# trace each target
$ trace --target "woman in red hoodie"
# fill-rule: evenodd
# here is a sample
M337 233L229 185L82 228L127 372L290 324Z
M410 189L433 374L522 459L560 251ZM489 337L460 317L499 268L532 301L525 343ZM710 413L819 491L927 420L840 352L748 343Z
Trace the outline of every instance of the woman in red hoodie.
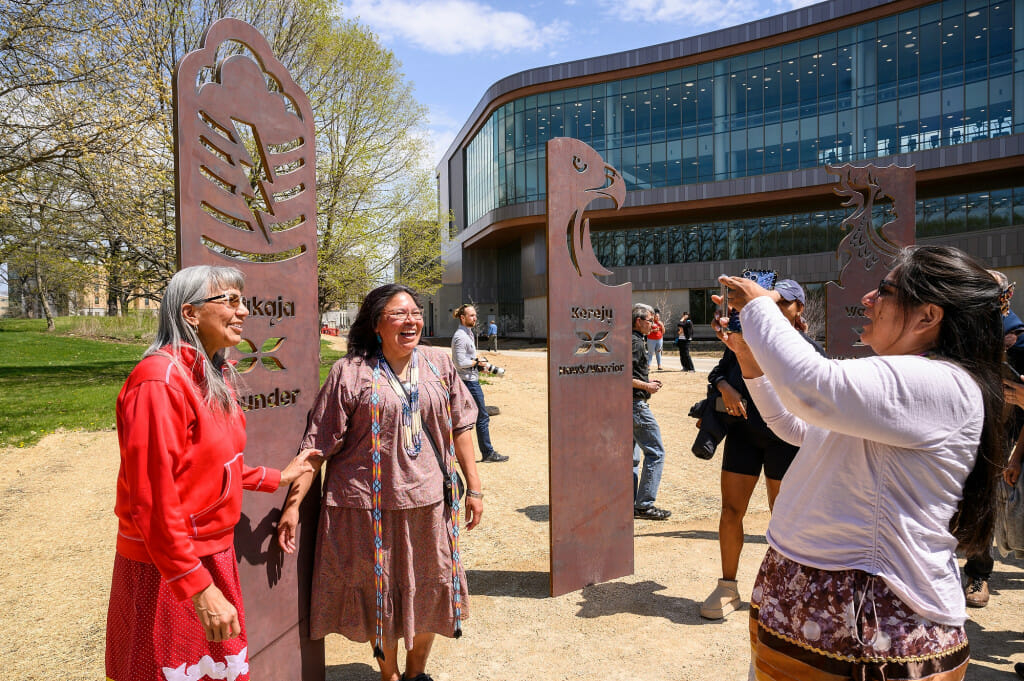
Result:
M316 450L304 450L283 471L244 465L245 417L235 399L233 367L225 361L224 351L240 342L243 322L249 313L241 296L244 276L238 269L197 265L180 271L171 279L162 301L157 338L129 376L117 400L117 426L121 457L115 509L119 524L107 625L106 672L109 681L170 681L205 677L245 681L249 678L244 616L233 544L233 530L240 518L242 489L272 492L314 468Z

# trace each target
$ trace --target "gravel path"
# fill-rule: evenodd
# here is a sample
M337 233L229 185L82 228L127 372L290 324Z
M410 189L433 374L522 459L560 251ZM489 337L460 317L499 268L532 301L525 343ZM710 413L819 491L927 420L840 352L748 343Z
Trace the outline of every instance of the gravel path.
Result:
M701 621L697 610L718 577L717 515L719 459L700 461L688 452L696 430L686 410L705 393L705 373L655 372L666 387L650 402L663 430L668 453L658 504L674 511L670 521L636 521L635 574L557 598L548 598L546 387L544 353L507 351L489 357L508 370L505 379L491 379L484 389L489 403L502 411L492 419L492 437L499 451L512 456L508 463L481 465L487 501L482 525L464 536L463 544L471 595L471 613L462 640L437 639L429 670L435 681L603 679L616 680L745 679L749 655L746 608L719 622ZM104 623L116 525L112 510L118 457L115 433L55 433L31 449L0 449L0 544L5 548L0 581L0 668L4 679L90 681L103 678ZM1012 662L1024 660L1021 637L1024 575L1020 565L996 561L991 605L975 612L968 626L974 660L966 678L972 681L1013 680ZM367 647L332 635L327 642L328 679L332 681L375 681L379 678ZM752 500L746 528L748 543L740 565L740 590L747 596L765 547L763 535L769 517L762 485ZM705 371L714 360L699 360ZM679 366L674 355L666 363Z

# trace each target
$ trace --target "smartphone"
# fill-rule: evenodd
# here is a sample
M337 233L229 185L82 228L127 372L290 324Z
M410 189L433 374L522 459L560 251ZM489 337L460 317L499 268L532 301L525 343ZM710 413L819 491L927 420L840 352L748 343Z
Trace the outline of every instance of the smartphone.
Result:
M773 289L777 280L777 273L773 270L766 270L744 269L741 275L744 278L754 281L767 290ZM728 316L728 322L725 328L731 333L742 333L742 328L739 319L739 313L736 311L729 311L727 304L723 310L721 305L719 311L721 316ZM722 286L723 293L721 294L723 302L727 302L726 287Z
M1020 384L1024 384L1019 373L1008 362L1004 361L1002 364L1002 369L1003 379L1012 382Z
M741 275L742 277L756 282L763 288L767 290L772 290L777 280L777 272L773 270L766 270L744 269Z

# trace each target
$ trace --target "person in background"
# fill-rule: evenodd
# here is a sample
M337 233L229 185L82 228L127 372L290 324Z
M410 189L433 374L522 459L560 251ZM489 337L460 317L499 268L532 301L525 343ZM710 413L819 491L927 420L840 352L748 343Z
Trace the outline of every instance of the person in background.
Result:
M477 412L446 351L420 345L424 317L414 291L402 285L390 284L373 289L364 300L348 335L348 354L334 364L314 403L303 444L320 448L327 456L314 565L309 634L315 640L336 632L355 642L370 642L383 681L432 681L425 670L436 634L459 638L463 619L468 617L468 587L459 551L459 519L463 501L455 496L446 503L443 481L453 479L458 464L466 478L466 530L472 530L482 519L483 495L474 457L471 431ZM292 486L278 526L278 543L287 554L295 552L300 505L314 478L306 474ZM399 672L398 639L405 639L405 672Z
M492 352L498 352L498 328L496 322L492 320L488 325L488 334Z
M964 623L967 618L956 555L957 548L970 556L991 545L995 519L995 483L1004 453L1002 369L1003 346L998 284L980 263L956 248L928 245L902 249L890 271L862 300L866 322L860 337L877 355L858 359L824 359L805 342L777 307L779 295L739 276L719 278L730 289L729 304L739 312L744 344L716 321L715 330L737 355L749 391L766 422L779 437L800 447L778 495L767 533L768 548L751 596L752 674L762 681L785 678L878 678L963 680L970 656Z
M462 303L452 314L461 324L452 337L452 360L457 368L461 379L474 399L478 411L476 425L477 438L483 462L495 463L508 461L509 457L498 453L492 445L489 432L489 417L479 379L479 369L485 366L485 361L477 356L473 329L477 322L477 313L474 306Z
M161 304L156 338L126 381L116 401L117 427L121 461L117 479L115 510L119 525L109 602L105 658L107 681L153 680L202 665L217 666L233 679L248 681L247 632L233 540L234 529L240 519L243 490L272 492L319 466L316 450L305 449L282 471L245 465L246 419L236 400L236 374L224 351L240 343L243 324L249 313L242 296L243 274L230 267L197 266L182 269L170 279Z
M651 326L650 331L647 335L647 362L649 366L656 357L658 370L662 371L662 362L663 340L665 327L660 318L660 313L658 309L654 307L654 315L651 321Z
M676 342L680 357L681 369L684 372L694 372L695 368L690 353L690 347L693 336L693 324L689 317L689 313L684 311L677 325L677 335Z
M991 597L989 583L995 565L990 545L976 554L967 556L964 567L966 606L974 608L987 607ZM1024 324L1009 306L1015 287L1002 272L995 270L988 270L999 284L1001 291L1002 320L1004 336L1004 346L1007 352L1007 360L1009 363L1010 349L1017 343L1019 331L1024 331ZM1007 408L1006 421L1007 441L1011 443L1016 442L1021 431L1022 413L1011 398L1017 396L1013 385L1005 384ZM1019 375L1023 372L1015 367Z
M721 477L722 505L719 528L719 536L722 576L714 590L702 604L699 614L706 619L721 619L738 607L741 602L736 578L744 540L743 520L751 497L763 469L769 509L773 508L784 475L797 452L797 447L780 439L768 427L750 398L736 353L727 348L722 359L709 374L709 382L720 394L725 413L719 415L726 428ZM818 353L823 354L822 347L805 335L802 314L805 303L805 293L797 282L786 278L774 286L779 297L778 306L787 320ZM740 334L735 342L743 343Z
M649 366L645 333L649 332L653 322L654 310L648 305L637 303L632 307L632 365L633 417L634 511L634 519L665 520L671 515L671 511L655 507L655 503L664 464L665 452L659 426L647 403L651 396L661 388L661 381L649 380ZM642 474L640 470L641 453L643 458Z

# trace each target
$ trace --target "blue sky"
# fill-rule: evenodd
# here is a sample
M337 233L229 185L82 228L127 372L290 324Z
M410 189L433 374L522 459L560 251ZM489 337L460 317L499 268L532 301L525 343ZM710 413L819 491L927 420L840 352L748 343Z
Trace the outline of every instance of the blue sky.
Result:
M401 61L408 79L414 84L417 99L430 108L431 166L436 164L489 86L501 78L527 69L666 42L752 21L810 4L813 0L552 0L548 2L476 0L349 0L342 5L343 15L368 26Z

